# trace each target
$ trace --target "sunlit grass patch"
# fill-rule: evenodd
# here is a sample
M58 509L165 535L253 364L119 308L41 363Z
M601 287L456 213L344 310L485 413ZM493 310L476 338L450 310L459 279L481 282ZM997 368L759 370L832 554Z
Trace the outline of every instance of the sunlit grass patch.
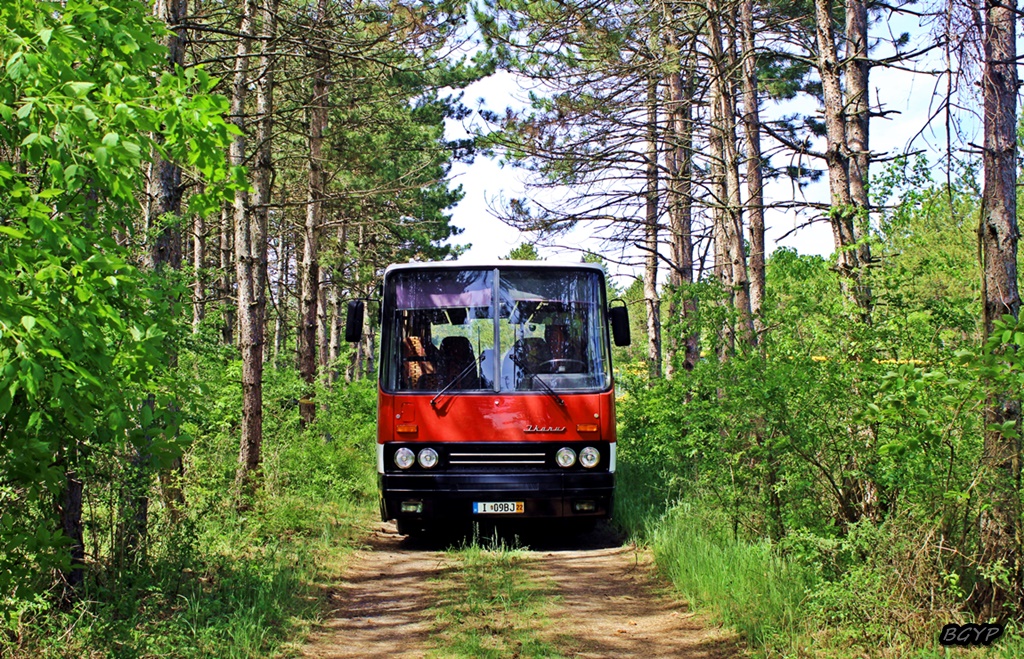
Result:
M531 580L526 567L528 560L522 552L508 547L503 541L483 542L475 541L448 554L456 564L440 585L439 599L435 607L438 632L435 637L436 650L429 656L481 659L500 659L508 657L556 659L561 656L555 647L539 637L549 623L544 605L551 601L550 587Z
M696 513L687 506L679 506L670 511L650 535L651 545L660 568L679 590L692 604L713 610L728 624L736 628L755 646L763 645L779 638L787 638L798 629L802 619L801 608L807 586L807 575L798 567L779 558L768 541L750 543L734 539L727 533L718 533L713 521Z

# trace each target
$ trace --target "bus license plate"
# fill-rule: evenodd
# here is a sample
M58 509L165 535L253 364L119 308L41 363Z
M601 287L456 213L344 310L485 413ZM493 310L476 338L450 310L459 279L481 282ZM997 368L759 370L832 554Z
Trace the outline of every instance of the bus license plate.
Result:
M522 514L524 511L524 502L518 501L516 502L473 502L473 509L474 514Z

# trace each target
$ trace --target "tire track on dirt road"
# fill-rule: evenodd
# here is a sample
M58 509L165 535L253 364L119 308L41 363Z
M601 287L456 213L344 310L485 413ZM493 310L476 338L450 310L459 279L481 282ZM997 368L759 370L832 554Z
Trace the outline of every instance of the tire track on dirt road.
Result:
M435 585L451 567L444 551L420 549L398 534L394 524L377 524L367 539L367 547L354 553L341 583L327 592L327 603L331 610L321 625L314 630L302 652L303 656L318 659L417 659L425 656L431 647L429 640L433 629L434 615L430 608L435 602Z
M641 658L720 659L743 657L742 648L735 635L709 623L706 617L690 613L685 604L672 596L667 586L656 575L648 552L626 544L602 526L598 531L575 538L534 531L509 536L508 540L531 548L523 551L530 577L555 595L546 611L552 623L538 633L548 638L564 657L579 659ZM458 566L444 550L446 540L427 542L409 539L398 535L393 524L377 525L367 541L368 547L355 553L342 583L327 592L331 612L311 636L302 654L317 659L364 659L445 657L432 636L436 629L436 611L431 608L437 601L438 587Z

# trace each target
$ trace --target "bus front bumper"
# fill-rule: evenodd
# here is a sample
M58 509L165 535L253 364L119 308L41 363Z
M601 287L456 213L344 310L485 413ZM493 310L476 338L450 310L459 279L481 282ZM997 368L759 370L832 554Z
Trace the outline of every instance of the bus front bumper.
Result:
M608 518L612 516L614 496L614 472L571 472L567 473L433 474L412 474L390 473L379 475L382 520L416 521L424 523L484 518L495 519L549 518ZM522 512L480 512L494 507L485 504L497 504L502 509L515 511L521 508Z

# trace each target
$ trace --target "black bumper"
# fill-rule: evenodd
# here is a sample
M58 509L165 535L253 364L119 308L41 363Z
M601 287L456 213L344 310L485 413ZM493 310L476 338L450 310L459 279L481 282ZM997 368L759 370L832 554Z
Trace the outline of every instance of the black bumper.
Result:
M614 489L614 474L609 472L529 473L504 472L492 474L420 474L387 473L379 476L382 519L433 522L481 518L500 519L544 518L609 518L613 512ZM523 502L522 514L474 514L474 502Z

